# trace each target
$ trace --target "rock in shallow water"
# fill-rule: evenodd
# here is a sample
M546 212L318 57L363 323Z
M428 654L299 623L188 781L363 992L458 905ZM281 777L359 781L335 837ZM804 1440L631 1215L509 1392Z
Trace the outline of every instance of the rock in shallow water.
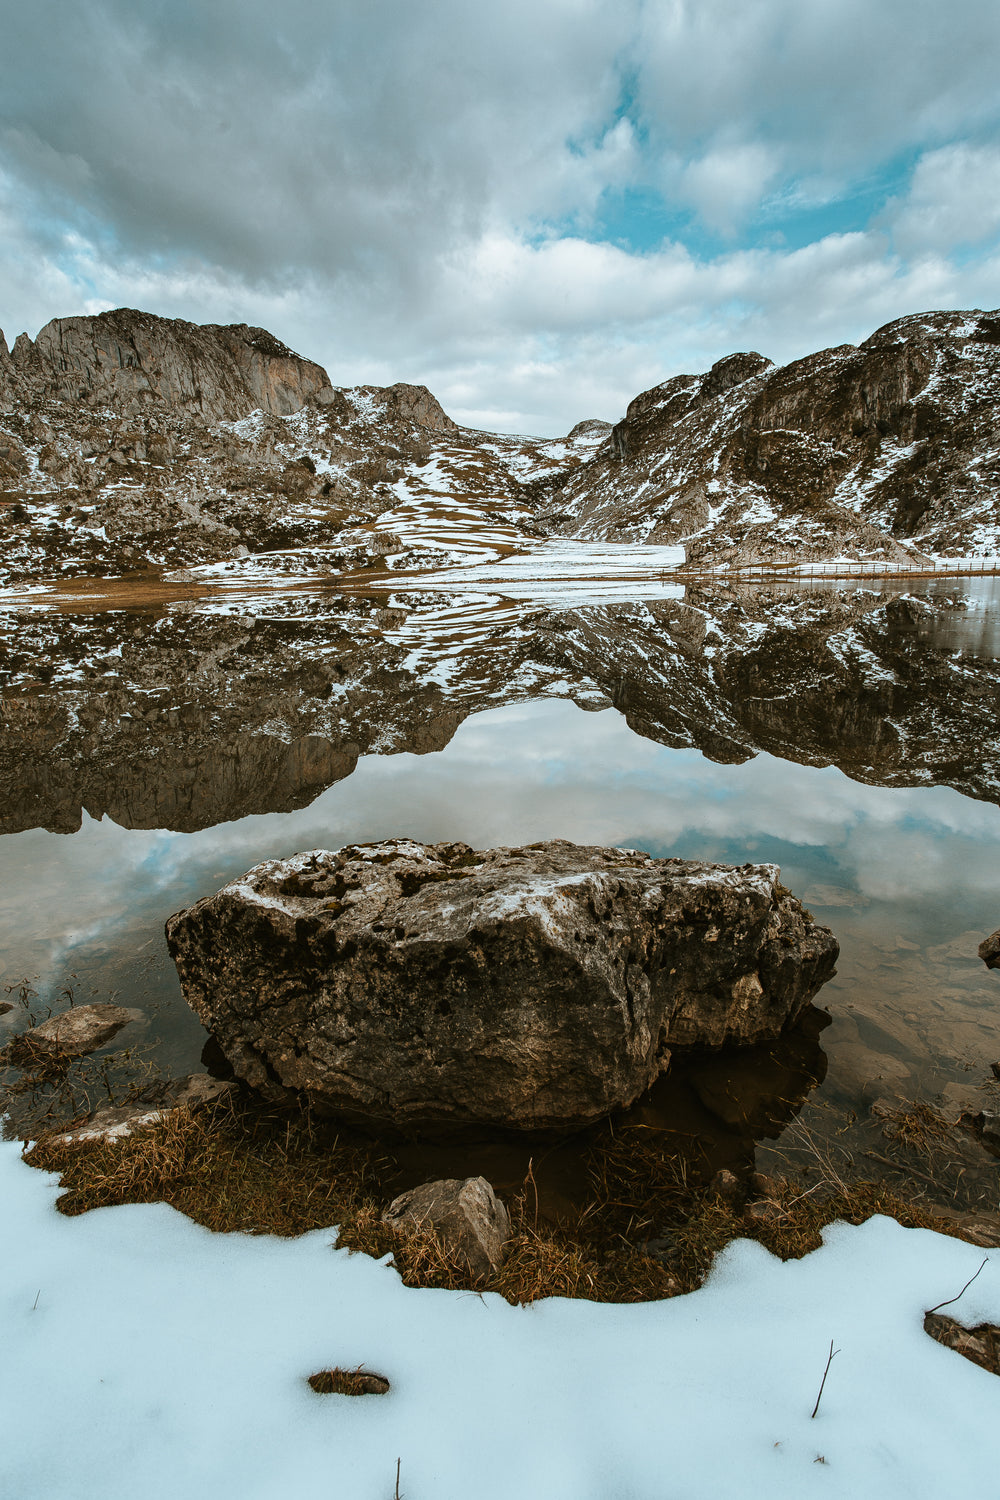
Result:
M238 1076L272 1099L303 1097L318 1111L379 1123L486 1123L522 1129L573 1128L630 1103L666 1068L671 1046L749 1044L774 1036L801 1012L834 970L839 945L779 883L776 865L729 867L559 841L476 852L463 843L427 845L401 839L264 862L222 890L169 919L166 934L186 999L217 1039Z
M43 1022L26 1033L24 1040L40 1052L71 1057L82 1056L103 1046L134 1019L133 1012L105 1002L73 1007Z
M87 1119L65 1131L47 1138L50 1146L62 1147L80 1145L91 1145L124 1138L149 1125L165 1123L171 1110L182 1108L193 1109L218 1101L235 1092L237 1085L211 1078L207 1073L197 1073L180 1079L154 1084L142 1092L141 1102L120 1106L111 1106L94 1111Z

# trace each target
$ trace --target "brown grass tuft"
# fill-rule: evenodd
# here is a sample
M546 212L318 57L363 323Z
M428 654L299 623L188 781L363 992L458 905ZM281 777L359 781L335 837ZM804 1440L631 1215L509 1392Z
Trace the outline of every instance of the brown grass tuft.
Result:
M381 1222L382 1205L399 1190L396 1164L374 1146L343 1138L330 1127L314 1127L308 1119L256 1113L227 1099L196 1111L176 1109L164 1121L118 1141L65 1147L43 1137L26 1155L31 1164L63 1174L59 1208L70 1215L113 1203L165 1201L213 1230L294 1235L313 1229L338 1226L337 1246L376 1257L390 1255L404 1283L414 1287L470 1288L469 1274L429 1230L396 1228ZM471 1284L474 1291L495 1291L512 1303L526 1304L551 1295L611 1302L634 1302L666 1298L698 1287L720 1249L737 1237L752 1237L782 1259L799 1257L818 1247L823 1227L836 1219L857 1223L881 1212L910 1227L929 1227L961 1237L960 1225L935 1215L933 1206L905 1202L883 1184L826 1178L803 1191L801 1180L777 1179L768 1196L740 1209L687 1180L685 1170L655 1132L634 1129L594 1146L591 1159L592 1200L571 1224L539 1224L530 1176L509 1206L513 1233L505 1263L492 1275Z
M351 1396L376 1395L386 1394L390 1389L390 1382L383 1376L362 1370L360 1366L353 1370L346 1370L336 1367L314 1373L308 1377L308 1384L318 1395L339 1394Z
M39 1045L26 1034L15 1036L0 1052L0 1066L16 1068L22 1071L25 1077L16 1083L6 1085L12 1092L27 1092L45 1082L59 1079L66 1073L74 1059L72 1055L56 1047Z
M925 1154L937 1147L950 1144L955 1137L955 1130L933 1106L921 1101L915 1101L900 1106L897 1110L882 1115L884 1133L888 1138Z

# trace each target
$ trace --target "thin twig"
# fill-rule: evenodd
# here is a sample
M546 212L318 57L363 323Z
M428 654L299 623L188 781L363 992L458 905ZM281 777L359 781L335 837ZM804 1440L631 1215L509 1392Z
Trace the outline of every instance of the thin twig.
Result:
M940 1308L958 1301L971 1284L973 1283L989 1260L989 1256L986 1256L977 1270L957 1295L938 1304L933 1308L928 1311L927 1316L931 1313L937 1312Z
M534 1194L534 1232L537 1237L537 1230L539 1206L537 1185L533 1171L533 1158L529 1158L528 1166L525 1181L531 1181Z
M904 1165L872 1150L865 1150L864 1155L890 1168L901 1175L918 1177L933 1187L940 1187L940 1182L930 1175L911 1165Z
M396 1482L395 1487L394 1500L401 1500L399 1485L401 1459L397 1456Z
M828 1185L824 1180L820 1180L800 1194L790 1200L785 1206L786 1213L798 1203L808 1197L812 1194Z
M841 1350L834 1350L833 1340L830 1341L830 1350L819 1390L813 1410L811 1414L811 1419L816 1417L825 1385L826 1380L832 1360Z

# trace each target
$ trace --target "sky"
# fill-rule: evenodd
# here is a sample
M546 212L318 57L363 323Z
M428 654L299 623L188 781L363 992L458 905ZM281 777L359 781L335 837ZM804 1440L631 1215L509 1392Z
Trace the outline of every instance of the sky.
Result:
M837 343L854 342L910 311L1000 305L1000 5L986 0L634 0L364 0L76 0L0 1L0 324L9 340L56 317L129 305L170 317L261 325L327 368L335 384L424 382L460 422L499 430L558 435L586 416L617 420L631 396L674 374L701 370L735 349L756 349L780 363Z

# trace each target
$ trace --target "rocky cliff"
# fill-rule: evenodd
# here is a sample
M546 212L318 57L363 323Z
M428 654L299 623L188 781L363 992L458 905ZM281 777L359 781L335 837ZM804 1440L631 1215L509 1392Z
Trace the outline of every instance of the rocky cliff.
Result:
M890 323L859 346L839 346L778 369L758 353L733 354L702 375L679 375L636 397L617 426L584 420L563 440L511 438L458 427L423 385L333 389L323 368L299 357L262 329L200 326L127 310L52 321L35 339L0 345L0 586L267 557L270 573L335 573L365 565L364 549L344 554L342 533L360 527L372 534L369 563L386 554L381 539L403 520L409 529L405 567L440 564L441 516L464 561L484 555L474 542L517 548L542 535L680 545L693 571L749 562L800 563L843 555L919 565L930 555L1000 553L1000 313L927 313Z
M40 331L34 343L22 333L9 354L0 349L0 402L6 409L43 402L67 402L135 418L159 406L210 421L234 421L256 409L279 416L300 410L310 398L331 399L333 394L326 372L317 364L301 358L265 330L244 325L204 326L154 316L134 309L120 309L95 315L54 319Z
M778 369L758 353L732 354L701 375L679 375L636 397L592 462L569 477L553 497L543 522L570 535L682 543L692 565L764 559L780 563L846 554L902 561L911 553L996 553L1000 534L1000 311L919 314L887 324L862 343L831 348Z

